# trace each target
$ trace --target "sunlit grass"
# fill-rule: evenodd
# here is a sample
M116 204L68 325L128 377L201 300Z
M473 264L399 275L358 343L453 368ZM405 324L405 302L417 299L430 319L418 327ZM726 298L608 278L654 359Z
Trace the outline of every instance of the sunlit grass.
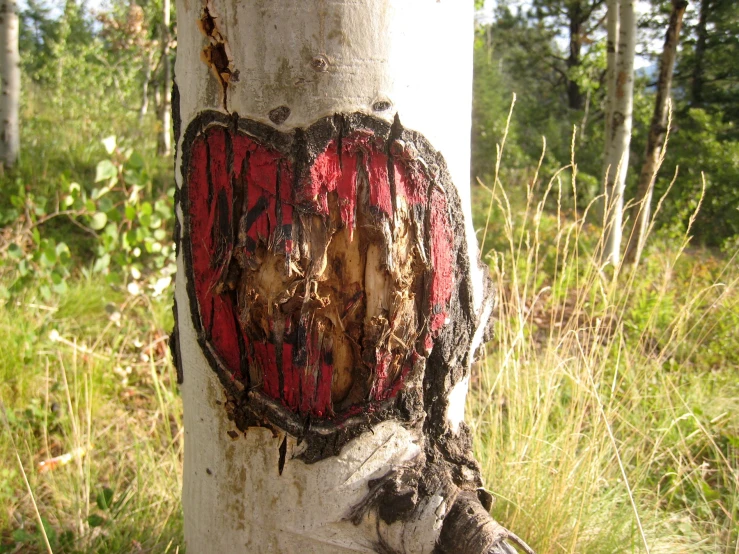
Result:
M500 294L496 312L495 337L475 371L467 419L474 432L476 453L496 502L493 515L541 552L736 552L739 509L739 381L736 376L739 341L739 273L736 256L719 259L686 253L687 240L676 245L654 238L638 267L602 267L598 261L598 234L587 211L563 209L561 177L566 174L573 179L568 190L576 190L576 168L574 164L548 182L532 180L526 192L510 198L500 178L477 189L477 204L489 203L488 243L495 243L485 256Z
M110 287L98 281L76 283L62 302L54 306L23 299L0 308L0 320L15 348L10 352L13 377L0 384L4 413L2 436L11 439L0 441L0 530L0 551L14 551L19 544L24 552L46 551L41 530L34 517L33 499L37 505L53 552L174 552L182 543L180 506L182 439L181 404L161 325L171 326L171 321L162 321L161 310L169 307L169 301L111 294ZM28 478L33 498L23 486L16 453ZM70 454L68 462L53 464L55 457Z

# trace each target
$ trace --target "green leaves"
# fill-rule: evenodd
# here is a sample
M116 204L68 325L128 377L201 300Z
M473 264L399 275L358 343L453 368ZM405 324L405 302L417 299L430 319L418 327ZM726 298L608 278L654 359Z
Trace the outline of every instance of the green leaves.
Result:
M92 527L99 527L103 525L106 521L102 516L95 514L91 514L87 519L88 524Z
M161 294L175 270L174 249L170 239L174 222L172 189L155 194L146 159L131 148L124 148L118 139L111 135L101 141L109 157L96 163L94 184L72 181L67 184L63 175L56 211L47 212L47 206L53 205L51 200L34 195L19 181L17 194L11 196L13 214L11 221L23 214L31 214L32 218L29 230L17 239L12 238L4 252L0 252L0 264L12 267L12 277L0 291L0 298L4 299L19 291L28 283L35 283L44 300L55 294L64 294L73 264L72 252L66 243L56 240L49 232L53 227L33 224L36 220L45 222L58 217L70 218L88 231L75 260L85 275L100 274L110 283L122 286L127 285L135 267L137 276L134 281L138 290L150 289L156 295ZM86 251L95 253L93 259L84 261L78 257ZM76 238L73 243L78 247L80 240Z
M8 253L11 258L15 260L20 260L23 256L23 252L21 248L16 243L11 243L8 248Z
M112 155L115 150L117 141L115 135L111 135L102 140L102 142L108 155Z
M104 142L106 149L112 157L97 164L96 181L107 183L102 189L94 189L84 204L85 210L89 213L88 226L98 234L97 256L90 269L92 273L104 274L110 283L125 284L121 276L137 274L127 289L141 291L140 280L148 281L150 289L157 295L165 289L164 285L174 272L174 250L167 240L171 236L174 214L171 191L154 199L147 192L153 188L145 159L135 151L123 148L110 136Z
M92 269L93 273L100 273L104 272L108 269L110 265L111 257L109 253L106 253L96 259Z
M96 230L100 230L104 228L107 222L107 217L106 213L102 212L97 212L91 217L89 225L91 229Z
M109 510L113 504L112 504L114 493L112 489L108 487L103 487L98 493L96 497L96 503L100 510Z
M118 175L118 171L115 165L109 160L103 160L98 163L96 167L96 171L95 182L98 182L115 179Z

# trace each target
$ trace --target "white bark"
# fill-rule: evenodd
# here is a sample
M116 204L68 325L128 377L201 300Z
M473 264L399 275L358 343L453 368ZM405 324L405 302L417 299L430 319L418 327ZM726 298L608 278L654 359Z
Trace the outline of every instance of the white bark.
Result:
M611 130L616 93L616 68L617 54L619 42L619 0L607 0L607 13L606 17L607 37L607 58L606 81L605 112L605 153L610 152L612 141L612 132Z
M208 41L198 26L205 5L191 0L178 0L178 50L175 71L179 97L178 109L182 131L202 110L211 109L246 117L284 131L307 127L322 117L338 113L363 112L391 123L397 113L404 127L421 132L445 158L464 211L472 300L478 323L470 349L478 348L491 307L485 293L470 211L469 150L472 60L472 3L447 0L208 0L207 7L225 41L231 68L239 73L230 79L225 96L215 73L203 62L201 54ZM241 435L226 415L224 389L203 354L192 321L186 285L185 258L179 253L176 291L186 441L183 500L188 553L235 552L335 553L377 551L380 544L402 553L432 552L453 499L439 493L424 499L409 520L388 525L372 514L357 525L348 520L350 511L367 496L370 482L423 457L424 434L391 418L343 446L340 455L309 464L294 458L304 446L288 435L286 462L281 476L278 472L279 448L286 435L254 427ZM446 414L450 429L459 430L468 380L463 378L455 387ZM270 121L269 112L282 105L291 109L283 124ZM177 185L182 188L182 139L180 135L176 161ZM380 102L389 103L389 109L377 109ZM178 205L178 218L183 221L182 207Z
M144 64L143 69L144 77L142 85L142 99L139 111L139 125L143 124L144 118L148 112L149 100L149 86L151 79L153 57L154 51L149 51L144 60Z
M20 60L18 47L19 31L18 9L16 0L3 0L0 4L0 77L2 89L0 99L0 120L2 127L0 134L0 160L6 168L13 167L17 161L20 149L19 124L20 82Z
M632 124L635 42L636 34L636 21L634 9L634 0L608 0L608 31L609 43L608 60L606 124L604 234L602 261L618 265L620 260L623 214L623 195L628 166ZM615 52L611 52L612 36L618 36Z
M165 156L171 155L171 140L170 136L171 128L171 89L172 85L171 66L169 57L170 51L170 35L169 31L171 19L170 18L170 0L163 0L162 49L163 92L161 110L161 133L159 141L159 154Z
M659 74L654 109L647 141L645 156L639 177L634 205L632 212L634 221L624 257L626 263L638 263L645 243L650 221L652 195L656 178L664 157L668 128L668 117L673 71L683 16L688 2L684 0L674 0L663 49L659 64Z

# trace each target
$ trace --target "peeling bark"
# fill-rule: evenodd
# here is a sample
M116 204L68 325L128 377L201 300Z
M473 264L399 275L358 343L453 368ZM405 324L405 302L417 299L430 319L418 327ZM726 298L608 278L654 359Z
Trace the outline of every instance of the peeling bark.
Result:
M201 31L208 41L201 54L202 61L208 65L222 87L222 108L227 111L228 97L228 88L231 81L238 81L238 71L234 70L229 46L218 25L218 17L212 2L205 0L198 24Z
M230 394L229 414L241 430L267 422L278 430L294 430L308 445L302 457L311 462L337 453L343 444L375 422L393 416L413 423L424 418L421 381L435 342L451 316L453 288L463 286L466 249L457 224L463 217L441 157L421 136L403 128L398 119L393 126L363 114L338 115L321 120L309 128L283 134L249 120L207 112L191 123L182 145L185 150L183 197L192 317L204 350ZM458 319L456 340L471 340L475 316L471 305L454 298Z

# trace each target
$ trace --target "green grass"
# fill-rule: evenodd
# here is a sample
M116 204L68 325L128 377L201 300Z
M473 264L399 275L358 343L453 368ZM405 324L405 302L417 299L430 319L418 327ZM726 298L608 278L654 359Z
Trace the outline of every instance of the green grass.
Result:
M42 304L30 296L0 308L0 325L10 347L2 356L3 377L0 389L5 415L3 435L14 440L3 440L0 449L3 470L0 474L0 522L2 551L13 551L18 543L27 552L44 550L34 511L33 498L49 530L49 539L55 552L134 552L139 547L152 552L174 551L181 542L181 518L179 502L181 483L182 429L181 407L162 329L173 324L160 315L171 299L153 302L145 296L132 297L113 293L103 282L82 281L73 285L68 295L58 304ZM40 462L67 453L78 454L68 463L45 472L38 471ZM24 486L21 473L26 472L34 499Z
M477 214L480 229L488 222L488 260L501 297L496 310L496 336L475 370L467 415L487 484L497 498L494 515L541 552L736 552L739 547L739 381L737 377L739 337L739 266L736 255L724 256L654 237L638 268L600 268L595 258L598 234L581 212L563 209L558 180L530 187L527 193L509 199L499 179L494 186L477 188L475 205L491 205L490 211ZM553 209L543 199L554 196Z
M171 294L160 298L129 294L124 287L128 277L112 287L100 273L90 275L94 242L87 232L60 216L36 227L42 237L66 242L72 251L71 274L66 278L67 292L49 294L49 265L35 260L20 291L0 301L0 552L47 552L46 539L54 552L176 552L183 542L180 504L182 457L182 409L165 337L172 327ZM171 162L154 156L156 120L153 114L138 126L134 114L102 110L91 119L85 95L71 96L63 103L47 99L48 92L30 84L25 88L22 134L23 153L18 168L0 179L0 241L0 292L15 280L18 263L7 248L11 242L32 250L31 228L23 222L23 208L11 204L11 197L24 190L42 215L53 213L61 191L73 181L92 191L96 163L107 156L100 139L115 133L122 148L133 145L143 153L152 183L144 192L154 195L172 185ZM40 471L40 463L70 453L73 459L48 471Z

